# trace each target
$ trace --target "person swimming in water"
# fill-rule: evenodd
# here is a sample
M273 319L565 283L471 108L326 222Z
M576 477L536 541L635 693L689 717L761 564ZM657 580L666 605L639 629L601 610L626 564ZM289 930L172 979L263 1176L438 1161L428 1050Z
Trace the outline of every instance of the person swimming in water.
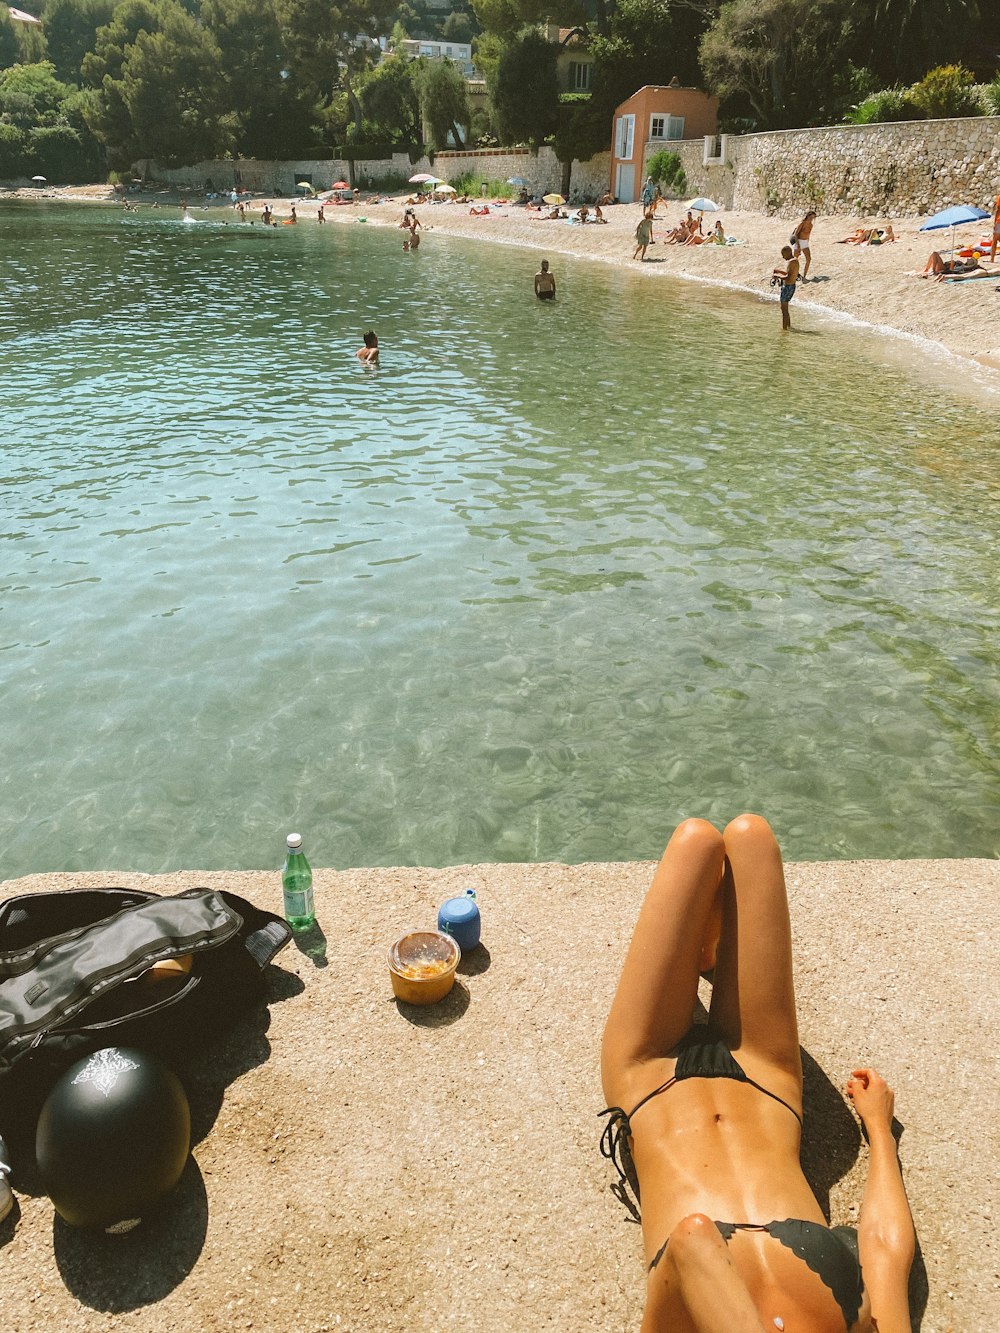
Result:
M600 1149L640 1200L647 1279L643 1333L768 1333L806 1329L813 1333L910 1333L907 1281L915 1250L915 1236L892 1131L894 1093L871 1067L854 1069L845 1087L869 1139L870 1167L857 1229L829 1227L798 1160L803 1112L802 1073L792 973L791 931L780 849L766 820L748 813L732 821L722 833L704 820L688 819L672 834L640 912L604 1032L601 1063L608 1118ZM693 1023L700 972L712 980L708 1025Z
M357 358L367 365L377 365L379 361L379 348L377 335L372 329L363 333L363 347L357 350L355 354Z

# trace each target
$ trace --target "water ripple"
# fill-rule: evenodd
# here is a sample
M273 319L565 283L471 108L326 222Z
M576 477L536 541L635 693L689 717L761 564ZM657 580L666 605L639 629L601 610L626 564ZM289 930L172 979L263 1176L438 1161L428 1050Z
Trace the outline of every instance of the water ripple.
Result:
M560 302L542 310L529 294L535 259L433 235L417 256L403 255L395 231L302 227L274 232L205 220L1 204L8 242L0 261L0 399L4 412L0 667L8 761L0 780L5 875L46 868L272 865L291 824L312 828L317 858L332 864L438 863L484 859L611 859L655 855L672 820L694 812L722 819L749 805L768 811L792 856L994 855L1000 823L998 515L991 503L996 427L990 415L882 363L874 339L831 325L814 364L774 337L773 312L735 295L640 282L626 273L560 261ZM364 328L376 327L384 350L379 372L367 374L352 356Z

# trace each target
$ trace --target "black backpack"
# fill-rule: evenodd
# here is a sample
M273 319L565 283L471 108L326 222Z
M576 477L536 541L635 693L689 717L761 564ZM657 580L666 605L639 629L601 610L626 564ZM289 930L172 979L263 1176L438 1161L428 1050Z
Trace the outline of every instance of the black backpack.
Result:
M181 1061L207 1044L265 996L264 968L291 939L291 928L280 918L230 893L197 888L169 897L127 888L82 889L14 897L0 904L0 1133L17 1138L32 1130L40 1107L52 1084L71 1063L100 1048L120 1044L151 1050L172 1062ZM153 964L191 956L190 970L151 987L141 977Z

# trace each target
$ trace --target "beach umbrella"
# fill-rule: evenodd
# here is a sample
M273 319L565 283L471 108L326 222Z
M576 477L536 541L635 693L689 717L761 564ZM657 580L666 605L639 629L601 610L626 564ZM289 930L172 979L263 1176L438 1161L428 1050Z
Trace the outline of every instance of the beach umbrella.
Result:
M335 190L342 189L346 189L350 188L349 183L342 180L332 183L331 189Z
M561 205L566 202L563 196L557 193L551 193L543 196L543 202L553 205Z
M709 198L701 197L697 197L687 203L684 207L692 211L706 212L707 211L721 211L722 206L718 203Z
M959 226L981 221L991 216L988 211L969 205L959 205L947 208L933 215L920 226L919 231L927 231L950 228L952 233L951 240L951 247L954 251L955 239L955 229Z
M434 192L439 193L445 193L454 194L458 192L454 187L446 183L440 183L434 187Z
M422 184L437 179L428 173L419 173L409 177L409 183Z
M44 183L48 183L45 177L40 175L36 175L31 178L33 182Z
M314 188L310 182L301 181L296 184L297 190L314 194L315 192Z

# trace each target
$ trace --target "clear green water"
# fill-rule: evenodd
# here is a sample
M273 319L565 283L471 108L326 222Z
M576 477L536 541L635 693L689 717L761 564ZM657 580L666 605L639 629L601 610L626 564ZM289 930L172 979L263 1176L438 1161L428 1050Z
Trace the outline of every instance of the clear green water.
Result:
M3 516L0 532L0 877L50 869L280 866L286 831L300 829L314 865L654 857L677 819L695 812L720 821L747 807L768 813L793 858L996 855L999 825L997 413L892 364L875 336L808 318L804 334L781 338L771 305L559 258L560 302L544 307L529 296L537 256L429 235L418 256L403 255L397 231L309 224L274 231L179 222L176 214L0 205L0 392ZM382 370L366 374L352 355L370 324L383 342Z

